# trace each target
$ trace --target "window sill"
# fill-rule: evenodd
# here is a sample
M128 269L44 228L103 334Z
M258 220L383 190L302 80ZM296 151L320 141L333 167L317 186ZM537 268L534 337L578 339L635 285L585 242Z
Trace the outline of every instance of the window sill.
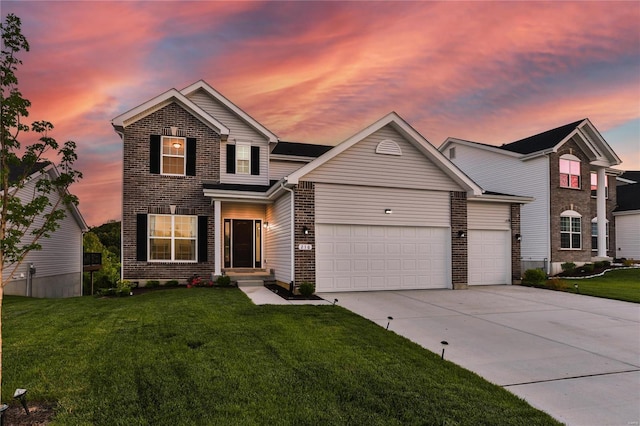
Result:
M560 248L561 251L583 251L583 249L581 248Z
M565 189L578 190L582 190L582 188L567 187L563 186L559 186L560 189Z

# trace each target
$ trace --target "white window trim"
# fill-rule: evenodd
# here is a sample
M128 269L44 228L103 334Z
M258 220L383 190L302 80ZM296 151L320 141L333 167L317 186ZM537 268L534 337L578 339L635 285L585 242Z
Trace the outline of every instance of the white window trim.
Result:
M560 250L573 251L582 250L582 215L575 211L571 210L566 210L561 213L560 218L565 217L570 218L569 231L562 231L562 227L560 224L560 235L562 236L563 232L569 234L569 240L571 247L562 248L562 243L560 240ZM580 232L572 232L572 219L576 219L574 218L580 219ZM580 235L580 247L573 247L573 240L572 236L576 234Z
M579 163L580 167L580 171L578 175L567 174L568 176L568 180L569 186L563 186L560 178L559 186L561 188L578 190L582 189L583 182L581 177L582 173L582 164L581 160L577 157L571 154L565 154L560 157L558 165L558 172L560 177L563 173L560 170L560 162L563 160L575 162ZM578 176L578 187L571 187L571 176Z
M608 187L608 177L609 176L605 175L605 199L608 199L609 192ZM595 172L590 172L590 181L593 176L596 176L596 189L598 185L597 178L597 173ZM591 196L593 198L597 198L597 193L595 194L592 193ZM590 189L592 184L591 185L591 180L590 183Z
M198 223L197 216L189 215L177 215L155 214L148 214L147 223L148 221L147 230L147 261L151 263L197 263L198 251ZM158 217L171 217L171 237L153 237L150 235L151 227L151 216ZM175 240L191 240L195 241L195 259L191 260L175 260ZM171 241L170 245L171 249L171 259L151 259L151 238L158 239L167 239ZM195 221L195 234L194 238L175 237L175 217L187 217Z
M251 173L251 144L247 143L236 142L236 159L235 170L236 174L245 175L250 175ZM246 147L248 151L248 159L246 160L248 165L247 170L246 172L240 172L239 169L239 163L240 159L239 154L239 148L241 147Z
M186 137L171 136L167 136L163 135L161 139L160 152L160 174L168 176L186 176ZM164 173L164 157L177 158L183 158L183 173L179 174L171 173ZM165 139L177 139L182 140L183 148L183 155L178 155L164 154L163 149Z
M610 221L606 220L606 225L605 229L606 237L606 249L608 252L609 248L610 236L609 222ZM597 234L597 227L596 225L595 232L596 230L596 235L594 235L594 229L593 225L596 224L597 226L597 217L596 217L592 219L591 235L592 239L593 237L600 238ZM597 251L597 246L593 248L593 239L592 241L592 251Z

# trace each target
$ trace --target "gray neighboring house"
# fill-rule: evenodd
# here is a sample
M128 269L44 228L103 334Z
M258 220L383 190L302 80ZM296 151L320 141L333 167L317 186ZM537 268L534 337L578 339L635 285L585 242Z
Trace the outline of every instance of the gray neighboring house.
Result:
M76 206L65 206L66 214L64 219L60 223L60 227L47 238L40 238L41 250L35 250L28 253L22 264L17 269L12 280L4 287L4 294L48 298L56 298L82 296L83 252L83 233L88 231L88 227ZM59 175L55 166L50 163L41 162L36 165L34 173L29 177L25 186L19 190L16 195L24 202L33 198L36 182L41 179L53 178ZM22 172L19 168L12 168L10 177L10 181L15 181ZM3 273L3 279L7 279L13 267L6 264ZM50 202L54 205L59 200L59 196L54 192L49 195ZM44 219L42 215L35 223Z
M183 280L195 273L205 278L228 274L259 273L287 288L305 282L315 283L317 291L359 291L438 288L465 288L469 285L508 284L520 277L520 205L532 201L529 197L485 192L397 114L388 114L334 147L284 141L202 80L180 90L170 90L114 118L111 123L123 142L122 278L143 284L148 280Z
M640 171L627 171L617 178L617 206L613 213L615 218L616 246L616 257L629 259L640 260Z
M448 138L438 149L471 178L487 190L510 193L522 193L535 197L534 201L523 206L521 220L523 269L545 266L548 273L554 274L560 272L562 262L573 262L579 265L598 260L610 260L616 256L613 212L616 206L616 178L622 171L611 168L621 163L620 159L591 122L587 118L513 142L498 146L452 138ZM606 234L606 239L597 237Z

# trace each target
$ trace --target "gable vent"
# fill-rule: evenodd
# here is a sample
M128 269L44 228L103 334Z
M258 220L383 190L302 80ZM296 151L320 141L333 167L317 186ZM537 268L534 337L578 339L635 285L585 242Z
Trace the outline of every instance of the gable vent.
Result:
M402 154L401 148L399 146L394 140L387 139L380 142L377 146L375 152L378 154L390 155L401 156Z

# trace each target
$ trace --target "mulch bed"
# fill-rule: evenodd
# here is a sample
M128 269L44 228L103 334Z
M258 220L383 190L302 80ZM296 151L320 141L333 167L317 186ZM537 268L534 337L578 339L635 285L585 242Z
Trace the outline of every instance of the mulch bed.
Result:
M322 298L316 295L312 295L308 297L300 295L292 294L289 290L282 287L276 284L265 284L265 287L279 296L286 300L323 300Z
M19 404L10 406L5 412L3 422L4 425L21 426L35 426L48 425L53 419L55 412L52 404L46 403L28 402L29 415L26 414L23 407Z

